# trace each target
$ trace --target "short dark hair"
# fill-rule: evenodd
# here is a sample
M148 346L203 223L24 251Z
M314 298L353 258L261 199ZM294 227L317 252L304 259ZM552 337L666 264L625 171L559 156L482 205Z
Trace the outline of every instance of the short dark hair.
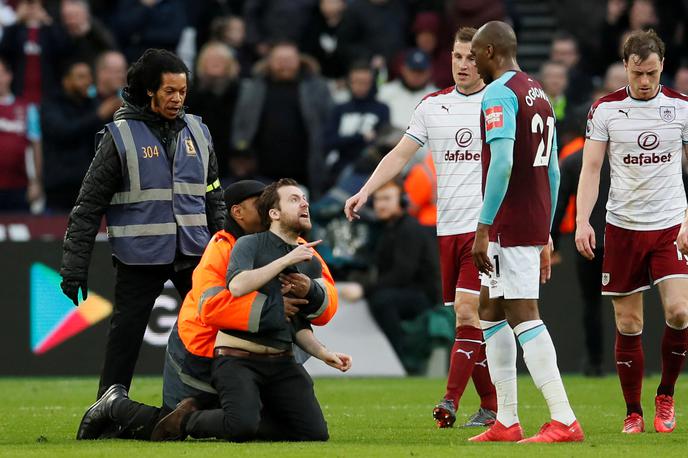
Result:
M73 70L77 65L86 65L91 71L93 70L89 62L83 59L76 57L72 57L67 59L60 64L59 70L61 78L65 78L69 76Z
M578 42L576 38L570 33L566 31L559 31L554 34L552 38L552 42L557 41L573 41L576 45L577 47L578 43Z
M665 44L653 29L649 29L646 31L641 30L633 32L628 36L623 45L623 60L627 63L631 55L637 55L640 63L644 61L653 53L656 53L661 61L664 57L665 53Z
M356 60L349 66L348 71L349 74L355 71L359 71L364 70L373 72L372 71L372 69L368 60L362 59L358 59L360 60Z
M143 54L129 69L127 73L127 86L126 91L134 105L145 106L149 104L151 97L147 95L147 91L156 92L160 87L162 80L162 74L167 73L179 74L183 72L189 81L189 70L186 65L180 58L170 51L162 49L147 49Z
M474 36L477 31L477 29L470 27L460 27L455 34L455 38L454 41L457 42L470 43Z
M291 47L295 49L299 54L300 48L296 42L288 39L282 38L278 38L270 42L269 47L269 54L275 49L279 47Z
M282 178L267 186L259 197L256 202L256 207L262 223L264 227L269 227L271 223L269 212L270 210L275 208L279 210L280 208L279 202L280 198L278 191L280 188L288 186L298 186L298 182L296 180L289 178Z
M13 73L12 68L8 60L5 58L1 56L0 57L0 66L1 66L9 73Z

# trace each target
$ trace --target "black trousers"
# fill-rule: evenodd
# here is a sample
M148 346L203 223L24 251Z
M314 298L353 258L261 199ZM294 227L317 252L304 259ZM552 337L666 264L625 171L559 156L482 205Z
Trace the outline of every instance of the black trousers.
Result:
M583 311L583 324L585 335L585 342L587 354L587 363L593 366L599 366L602 362L603 331L602 314L602 304L601 287L602 265L604 253L603 247L594 249L594 259L589 261L579 254L576 254L576 268L584 306Z
M113 403L112 412L112 418L117 428L110 434L106 434L101 438L114 438L144 440L149 440L153 430L158 421L171 412L171 410L148 405L137 402L127 398L117 400Z
M370 311L378 325L386 336L396 353L400 356L403 354L403 332L401 324L403 320L410 320L417 317L425 311L433 307L433 305L422 291L416 289L404 288L395 289L391 288L376 290L368 299L368 303Z
M129 388L147 324L155 301L162 291L167 280L171 280L183 299L191 288L192 267L175 272L173 265L149 266L132 266L116 261L115 301L113 314L110 320L105 356L98 391L98 398L111 385L119 383Z
M291 357L281 357L275 358L222 356L213 361L213 385L218 392L222 409L198 411L189 415L185 428L186 432L194 438L214 437L236 442L258 439L273 441L325 441L329 438L327 425L314 392L312 380L304 368Z

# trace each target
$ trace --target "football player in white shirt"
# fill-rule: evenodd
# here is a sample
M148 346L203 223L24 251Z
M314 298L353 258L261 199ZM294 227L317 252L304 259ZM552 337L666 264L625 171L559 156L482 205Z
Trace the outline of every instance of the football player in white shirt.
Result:
M452 71L456 85L428 95L416 108L407 131L396 147L385 156L369 179L357 194L347 200L344 211L350 221L358 217L357 213L371 194L398 175L420 147L428 141L437 174L437 231L439 243L444 305L453 305L456 312L456 339L452 351L446 394L432 412L438 427L450 427L454 424L459 401L471 376L481 400L481 407L468 421L465 426L488 426L494 423L496 408L496 394L489 375L483 337L478 314L480 283L478 271L472 260L471 250L482 202L480 109L485 85L478 74L470 44L476 29L462 28L456 33L452 53Z
M675 383L683 365L688 347L688 258L680 252L676 242L686 209L686 200L682 177L681 153L688 151L688 97L661 85L660 78L663 67L665 45L653 30L633 32L624 43L623 52L629 85L602 98L593 104L588 117L582 167L577 196L577 226L575 240L578 251L590 260L594 256L595 234L588 220L597 198L600 168L608 150L611 169L611 184L607 206L602 282L602 294L612 296L617 330L615 349L617 369L627 408L627 414L622 431L627 434L644 432L643 412L640 404L643 372L643 353L641 339L643 327L643 290L649 289L651 284L657 285L664 310L666 325L661 345L662 375L655 400L656 411L654 425L656 431L666 433L673 431L676 425L673 396Z

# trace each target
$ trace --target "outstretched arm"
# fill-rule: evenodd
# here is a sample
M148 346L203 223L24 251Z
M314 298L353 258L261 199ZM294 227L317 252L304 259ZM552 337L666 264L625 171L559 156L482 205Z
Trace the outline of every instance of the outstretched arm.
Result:
M347 218L351 221L358 218L358 212L365 204L369 196L384 184L390 181L399 174L419 147L418 143L405 135L399 142L380 162L368 180L357 194L348 199L345 204L344 211Z
M324 362L328 365L343 372L349 371L352 363L352 358L347 354L329 351L324 345L315 338L313 331L309 329L302 329L296 333L296 342L299 347L312 356Z

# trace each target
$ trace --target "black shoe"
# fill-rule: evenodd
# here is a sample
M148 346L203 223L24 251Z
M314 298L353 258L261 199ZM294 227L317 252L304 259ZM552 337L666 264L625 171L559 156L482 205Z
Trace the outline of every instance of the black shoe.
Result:
M127 398L128 394L124 385L120 384L116 384L109 387L97 401L87 409L80 423L76 437L77 440L92 439L98 439L101 435L113 421L112 414L112 408L113 402L117 399Z
M177 404L176 409L164 417L155 425L150 438L151 441L175 441L184 440L188 436L186 432L182 430L182 423L184 418L189 414L195 411L199 410L199 406L195 398L185 398Z

